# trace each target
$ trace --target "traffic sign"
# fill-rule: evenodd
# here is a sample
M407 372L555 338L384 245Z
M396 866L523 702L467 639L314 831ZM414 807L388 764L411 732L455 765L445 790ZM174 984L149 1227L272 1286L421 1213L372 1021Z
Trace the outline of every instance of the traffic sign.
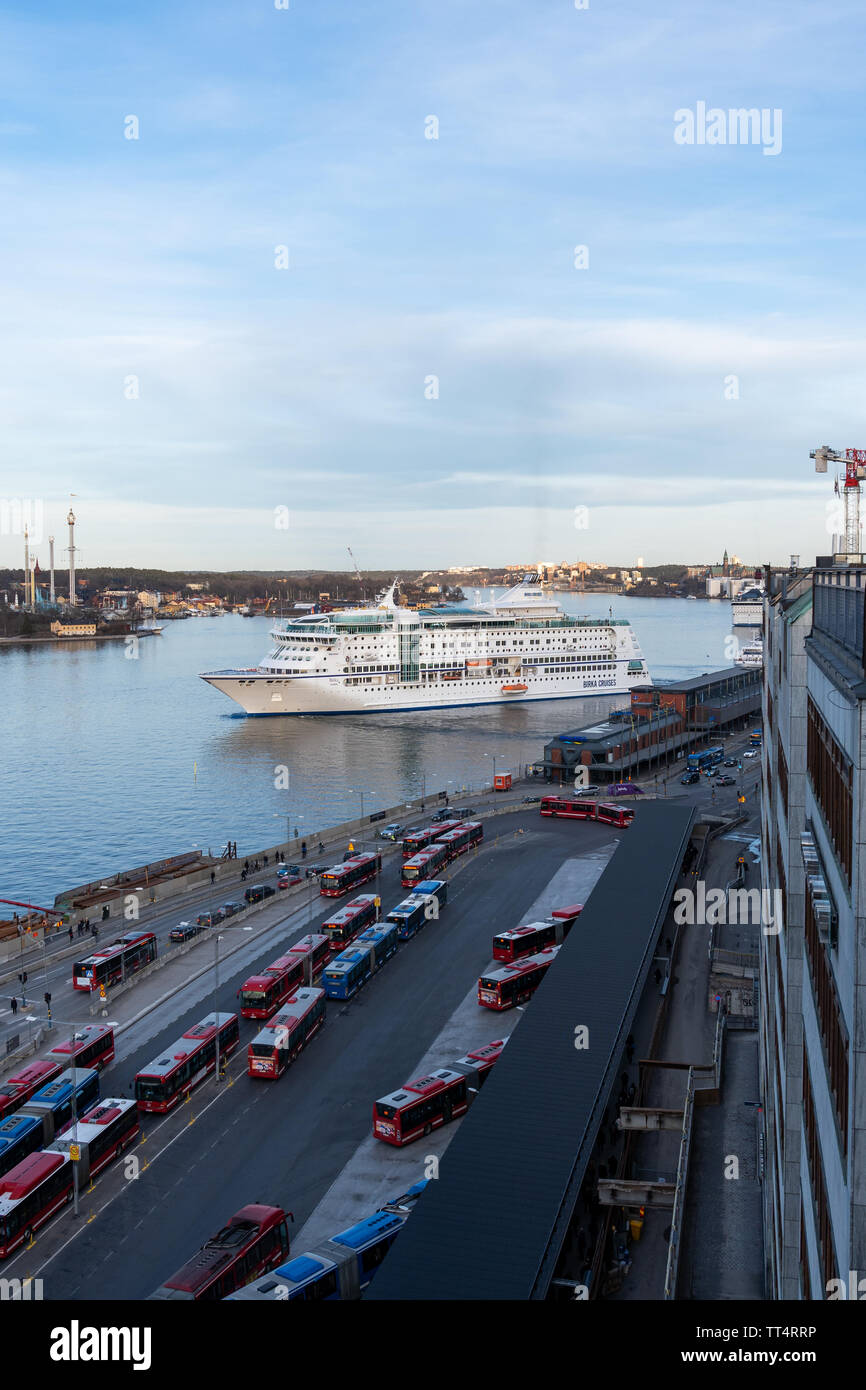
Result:
M72 1143L69 1150L71 1161L77 1161L80 1159L80 1144Z

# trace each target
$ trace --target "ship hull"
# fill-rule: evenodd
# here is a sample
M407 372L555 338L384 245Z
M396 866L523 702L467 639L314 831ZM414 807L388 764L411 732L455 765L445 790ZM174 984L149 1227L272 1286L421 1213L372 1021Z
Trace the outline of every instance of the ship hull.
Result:
M595 682L583 681L566 684L554 677L527 677L527 690L522 693L502 693L500 681L491 681L491 691L478 691L476 681L451 681L445 689L439 683L429 686L418 683L370 688L346 687L339 678L286 678L249 672L226 672L203 673L201 678L232 700L249 716L349 715L505 704L513 705L531 701L628 694L631 689L652 684L648 672L631 681L622 678Z

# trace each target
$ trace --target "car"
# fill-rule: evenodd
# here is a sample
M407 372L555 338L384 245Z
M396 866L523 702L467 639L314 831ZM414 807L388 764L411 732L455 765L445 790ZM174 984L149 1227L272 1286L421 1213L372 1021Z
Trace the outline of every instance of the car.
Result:
M597 795L601 791L601 787L597 784L577 785L573 790L573 795L577 797Z
M379 837L386 840L395 841L400 837L403 831L403 827L397 823L391 823L383 827L379 832Z
M211 927L217 925L225 919L225 913L221 908L200 913L196 920L199 927Z
M446 808L441 808L434 813L431 818L432 823L438 823L451 818L452 812Z
M464 818L477 814L476 809L472 807L461 807L454 810L454 815ZM541 798L533 798L537 800Z
M228 918L235 915L243 910L243 904L236 902L228 902L223 904L221 909L224 913L224 917Z
M711 766L705 770L705 776L708 778L715 778L720 775L721 769L716 766Z
M542 800L540 796L525 796L522 800L522 804L533 804L538 803Z
M681 779L681 785L691 785L700 781L700 773L695 769L689 769Z
M302 876L297 866L292 866L288 867L282 866L278 871L277 879L279 889L286 889L296 883L302 882Z
M200 933L201 929L198 924L186 922L180 922L169 932L169 940L173 942L183 942L192 938Z
M728 775L721 775L716 778L715 784L718 786L730 786L735 785L736 779Z
M760 757L760 750L752 750L744 752L743 757L747 759L752 759Z
M724 759L724 767L737 767L737 760L734 758Z
M253 886L245 891L244 897L248 903L263 901L266 898L275 895L276 891L274 887L270 885L263 885L259 884Z

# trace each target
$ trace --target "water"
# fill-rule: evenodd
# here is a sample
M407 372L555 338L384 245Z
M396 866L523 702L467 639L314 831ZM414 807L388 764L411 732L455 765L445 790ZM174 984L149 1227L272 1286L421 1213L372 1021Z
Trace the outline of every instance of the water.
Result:
M256 664L269 648L269 620L227 616L165 623L163 635L140 640L137 659L129 659L124 642L0 649L0 689L5 717L3 853L0 857L0 896L50 906L59 890L192 847L219 852L228 839L237 840L240 856L295 835L313 842L319 829L360 814L362 792L364 813L444 788L460 799L461 788L491 783L494 757L497 771L516 769L541 757L544 743L555 733L591 722L611 708L627 705L627 697L598 697L527 704L344 718L245 718L228 700L196 678L200 670ZM729 665L730 604L718 602L565 594L557 596L567 612L627 618L633 623L654 678L679 679ZM288 768L289 788L281 789L281 768Z

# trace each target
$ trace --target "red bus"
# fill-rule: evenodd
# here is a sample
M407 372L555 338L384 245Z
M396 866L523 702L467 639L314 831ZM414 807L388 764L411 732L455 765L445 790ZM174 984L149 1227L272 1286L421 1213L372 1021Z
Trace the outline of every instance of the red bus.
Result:
M561 797L549 796L542 799L540 809L542 815L580 819L589 819L623 828L630 824L634 816L634 809L630 807L612 805L579 799L571 800Z
M552 945L541 953L508 965L481 977L478 982L478 1004L499 1011L514 1007L527 1001L539 986L560 948Z
M86 1111L72 1128L66 1130L62 1136L56 1137L46 1152L71 1153L71 1145L79 1147L78 1169L79 1186L86 1184L140 1135L137 1107L133 1100L117 1098L105 1098Z
M109 986L125 979L153 961L157 954L157 940L154 933L131 932L127 934L103 949L73 964L73 986L77 989L91 991L102 985Z
M381 854L377 853L360 853L342 863L331 868L321 875L320 890L322 895L336 897L341 896L355 887L375 876L381 870Z
M439 827L435 826L430 826L411 832L402 839L402 854L404 859L412 857L420 851L428 847L436 840Z
M479 843L483 837L483 825L478 822L466 822L444 835L439 843L447 848L449 861L468 851L471 846Z
M245 1018L265 1019L270 1017L304 981L304 963L298 956L290 953L270 964L263 973L248 978L237 993L241 1000L241 1015Z
M446 835L456 829L460 828L465 822L458 818L454 818L438 822L431 827L434 832L434 841L439 841Z
M69 1038L59 1043L46 1053L46 1059L57 1062L61 1067L73 1065L78 1067L104 1069L115 1057L115 1047L113 1027L102 1025L83 1025Z
M300 988L284 1008L274 1016L248 1046L248 1075L258 1079L277 1079L325 1024L325 993L323 989Z
M321 926L321 932L327 935L329 942L330 957L340 953L354 938L364 928L376 922L378 912L375 895L360 895L330 917Z
M493 939L493 959L511 963L526 956L534 955L550 946L562 944L581 911L583 906L566 909L567 915L552 914L552 920L532 923L497 934Z
M465 1113L469 1104L468 1081L464 1073L448 1069L441 1069L407 1084L399 1090L375 1102L373 1112L373 1136L398 1147L412 1142Z
M447 844L435 843L403 862L401 872L401 885L407 888L412 888L418 882L428 878L434 878L437 871L448 863L449 857Z
M0 1258L6 1258L19 1246L30 1241L35 1231L66 1203L71 1200L73 1193L72 1164L68 1154L50 1151L39 1151L28 1156L0 1179Z
M226 1057L239 1045L239 1020L236 1014L219 1013L209 1015L186 1031L176 1042L167 1046L155 1060L135 1075L134 1090L139 1111L164 1113L171 1109L216 1067L217 1026L219 1030L219 1052L221 1060Z
M255 1204L246 1206L186 1264L162 1286L148 1297L152 1300L219 1300L269 1271L288 1257L290 1248L286 1214L282 1208Z
M439 1070L405 1085L399 1090L375 1102L373 1109L373 1136L398 1147L430 1134L434 1129L463 1114L501 1054L508 1039L495 1041L471 1051L454 1063L452 1068Z
M290 954L296 956L304 962L304 983L309 986L318 978L331 956L330 939L325 933L313 933L298 940L290 949Z
M60 1075L62 1068L55 1062L37 1061L29 1064L13 1076L0 1083L0 1120L18 1110L38 1090Z

